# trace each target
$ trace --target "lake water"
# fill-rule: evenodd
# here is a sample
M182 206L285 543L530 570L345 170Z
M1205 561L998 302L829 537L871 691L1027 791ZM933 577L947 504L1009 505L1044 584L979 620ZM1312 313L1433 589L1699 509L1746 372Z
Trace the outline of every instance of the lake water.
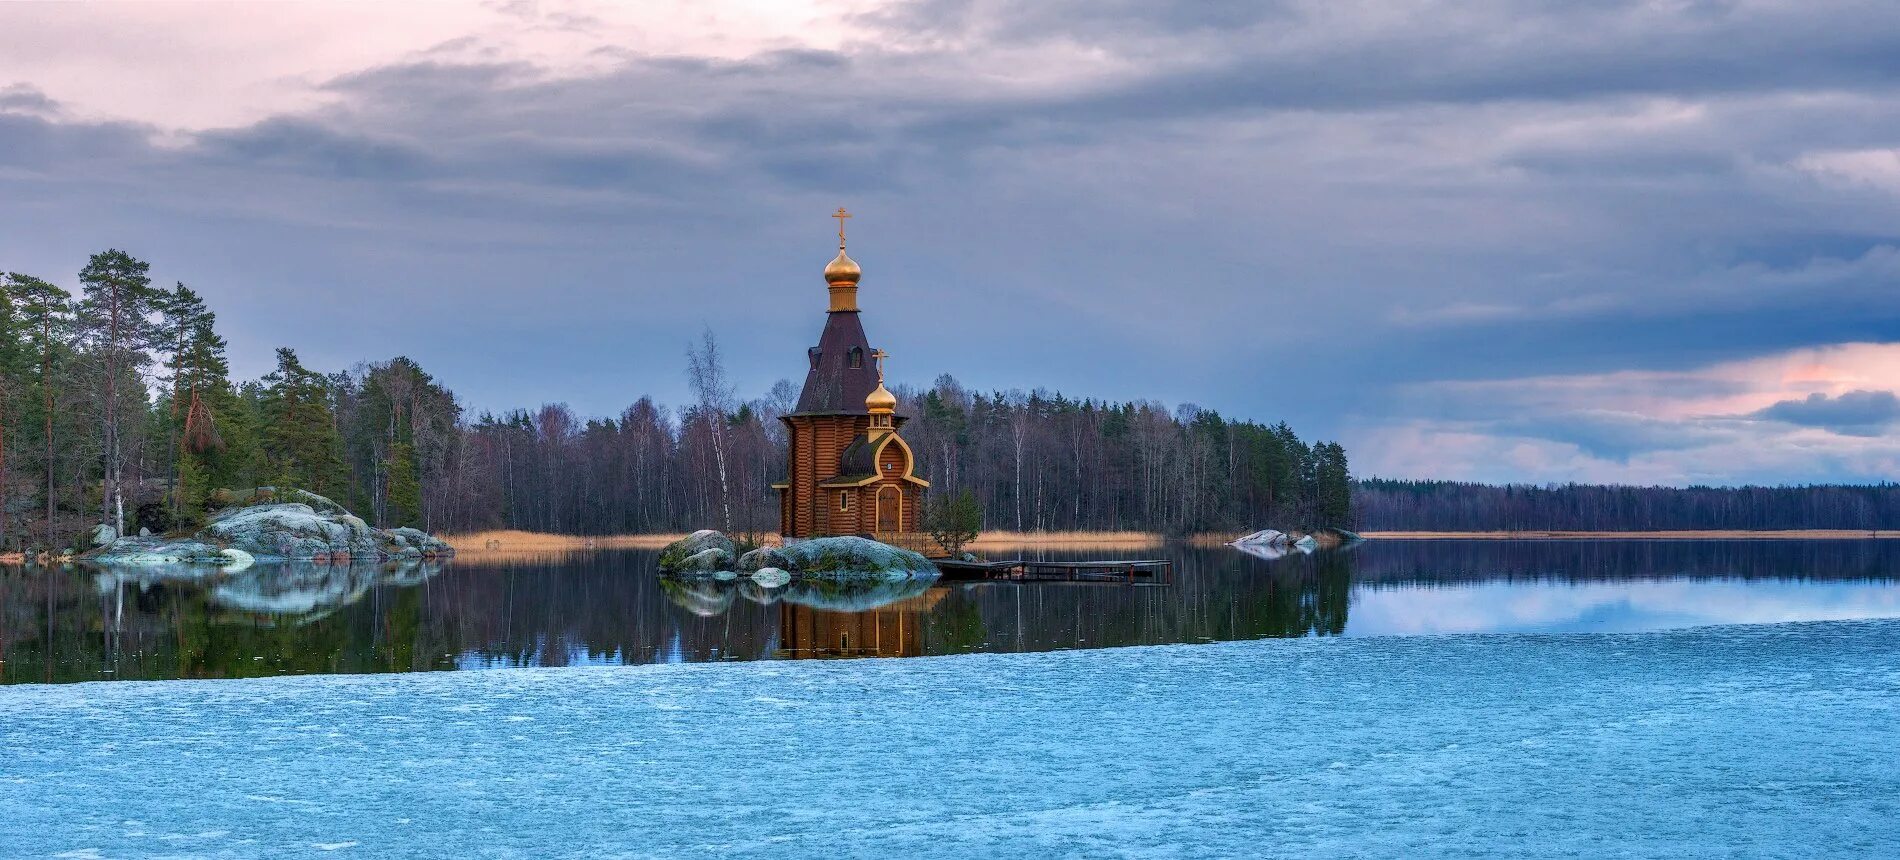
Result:
M1172 586L961 583L882 585L859 591L798 586L776 591L743 584L663 582L654 575L654 553L611 550L543 561L494 563L473 559L411 569L261 566L233 575L188 582L90 571L0 571L0 677L9 683L395 672L523 667L1044 651L1281 637L1652 631L1696 626L1900 617L1900 541L1373 541L1345 551L1263 560L1230 549L1175 545L1141 552L1042 553L1044 558L1170 557L1178 567Z
M289 677L17 685L0 688L0 857L1531 857L1900 857L1900 596L1895 543L1439 543L1374 543L1347 552L1266 562L1222 549L1171 548L1181 567L1173 587L962 585L854 593L661 588L644 553L597 554L553 564L455 565L406 571L283 569L187 585L75 574L4 574L5 667L10 682L296 674ZM925 659L795 660L847 654L960 655Z

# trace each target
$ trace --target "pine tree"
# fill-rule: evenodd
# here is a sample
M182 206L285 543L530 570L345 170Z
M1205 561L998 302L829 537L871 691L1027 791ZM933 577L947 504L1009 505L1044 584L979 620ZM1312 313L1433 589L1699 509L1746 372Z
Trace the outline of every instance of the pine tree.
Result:
M123 424L130 406L143 406L128 396L128 382L150 358L146 350L153 334L150 317L157 294L150 286L149 264L114 249L93 255L79 276L85 292L78 309L79 320L101 363L102 431L104 474L102 504L106 506L120 533L124 533L124 466Z
M388 525L399 527L420 527L422 523L421 510L421 486L418 480L413 447L408 442L399 441L390 446L389 455L384 464L384 470L387 476L386 498L388 513Z
M27 344L27 360L38 369L31 382L37 396L28 400L38 406L43 455L40 465L43 474L45 517L42 538L47 548L57 546L55 521L56 499L56 461L55 409L57 389L55 373L61 369L70 351L66 343L73 330L73 312L70 293L39 278L12 272L8 277L8 293L21 323Z
M169 387L165 400L164 439L174 485L171 501L173 518L194 522L210 490L208 461L225 448L213 403L220 390L229 390L228 368L224 355L225 341L214 332L215 316L195 292L181 282L171 292L158 294L155 304L162 320L156 344L169 355L166 364Z
M340 437L331 401L330 382L324 376L302 366L293 350L279 347L277 369L265 376L258 409L263 422L262 445L266 472L279 487L300 488L325 496L344 496L348 489Z

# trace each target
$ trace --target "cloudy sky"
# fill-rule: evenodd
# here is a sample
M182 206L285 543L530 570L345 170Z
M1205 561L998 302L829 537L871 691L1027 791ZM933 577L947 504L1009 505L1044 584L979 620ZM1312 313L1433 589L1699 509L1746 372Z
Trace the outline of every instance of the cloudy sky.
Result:
M613 415L641 392L680 402L686 341L707 326L723 339L744 392L799 374L820 326L835 207L848 206L868 327L899 381L921 386L945 372L980 390L1045 387L1076 395L1189 403L1345 441L1359 475L1684 484L1900 478L1900 5L1889 2L1277 2L685 0L679 3L0 4L0 266L69 285L90 251L119 246L211 298L241 375L262 374L279 344L326 369L407 353L481 410L564 401L586 414Z

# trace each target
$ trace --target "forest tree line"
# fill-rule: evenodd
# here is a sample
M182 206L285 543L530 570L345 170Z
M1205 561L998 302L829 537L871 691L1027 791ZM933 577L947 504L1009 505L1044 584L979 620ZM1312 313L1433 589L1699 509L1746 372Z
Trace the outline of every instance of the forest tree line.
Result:
M1357 481L1353 496L1354 520L1361 529L1373 531L1543 531L1764 530L1813 529L1868 530L1900 528L1900 484L1718 487L1698 486L1684 488L1601 485L1491 485L1447 481L1370 479Z
M457 532L509 528L577 534L654 533L708 527L763 534L778 522L774 483L785 475L783 414L793 408L799 388L782 379L756 399L737 396L710 331L683 356L692 402L673 409L641 396L616 417L583 418L564 405L469 415L452 392L405 356L329 373L306 367L291 349L278 349L275 369L257 380L233 381L213 310L186 284L154 285L145 262L115 249L91 256L71 291L39 277L8 273L0 309L0 545L78 546L96 523L161 532L198 523L219 502L216 490L268 485L301 487L331 497L379 525ZM1495 486L1441 481L1353 480L1344 448L1335 442L1306 443L1287 425L1228 419L1212 410L1147 402L1112 403L1042 391L974 391L946 374L927 389L898 388L904 432L936 494L974 494L988 530L1208 532L1340 526L1369 530L1893 529L1900 520L1900 486L1740 487Z
M257 380L233 381L215 312L186 284L154 285L147 263L117 249L92 255L70 290L46 278L9 272L0 306L0 543L9 548L83 545L96 524L161 533L194 525L219 504L219 488L294 486L331 497L377 524L455 533L505 527L577 534L663 532L704 527L766 533L778 522L775 482L785 475L783 414L793 408L799 389L785 379L757 398L738 397L710 332L689 347L684 361L693 401L673 409L641 396L614 418L582 418L562 404L469 416L453 393L405 356L331 373L308 368L291 349L278 349L275 369ZM1261 524L1344 525L1351 519L1350 472L1343 446L1302 441L1287 425L1227 420L1214 411L1147 402L1109 403L1041 391L976 392L945 375L927 390L898 389L904 431L936 493L972 493L985 512L985 529L1194 531L1253 528Z

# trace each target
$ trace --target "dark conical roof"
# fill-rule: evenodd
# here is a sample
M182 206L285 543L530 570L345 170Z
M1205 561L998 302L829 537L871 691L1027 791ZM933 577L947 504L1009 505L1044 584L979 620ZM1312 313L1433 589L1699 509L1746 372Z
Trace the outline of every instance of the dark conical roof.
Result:
M829 314L818 346L810 350L811 366L796 408L796 413L837 413L866 414L866 398L879 385L875 363L857 311L834 311ZM857 367L851 366L855 349Z

